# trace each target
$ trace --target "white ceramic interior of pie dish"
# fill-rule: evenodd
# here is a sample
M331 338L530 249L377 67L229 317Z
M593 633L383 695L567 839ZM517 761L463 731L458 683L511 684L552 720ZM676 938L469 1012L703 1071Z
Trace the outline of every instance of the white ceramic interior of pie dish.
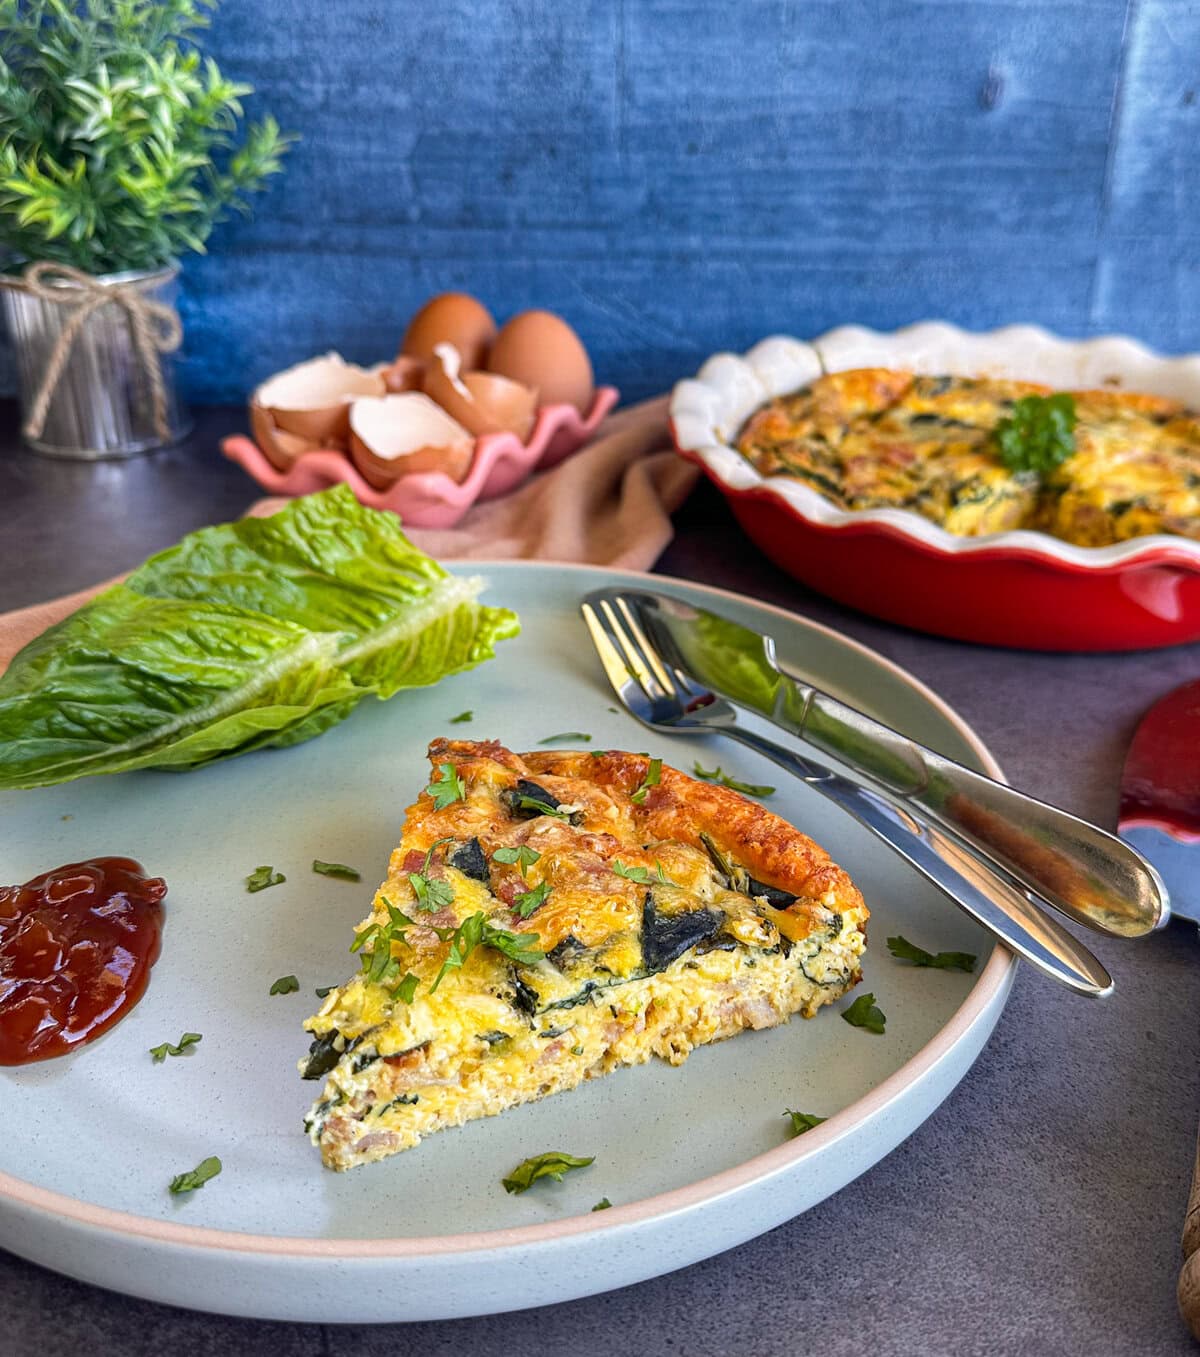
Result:
M294 749L257 753L186 774L139 772L0 796L8 879L22 881L51 866L100 854L129 854L169 881L163 951L141 1003L99 1041L69 1057L0 1072L0 1242L16 1253L94 1283L172 1304L257 1317L339 1322L442 1318L546 1304L644 1280L737 1244L812 1206L872 1165L927 1118L968 1069L998 1019L1013 976L1013 957L837 808L757 757L716 740L653 735L617 708L577 612L582 595L604 583L664 589L777 636L781 659L844 698L975 767L998 772L978 738L929 690L866 648L780 610L679 581L562 565L470 563L490 580L485 599L517 608L524 631L480 669L382 703L367 701L343 724ZM852 1028L837 1016L847 999L805 1020L699 1049L678 1069L657 1060L448 1132L381 1163L337 1174L323 1168L300 1123L320 1087L295 1073L309 1040L300 1025L319 1005L313 989L343 980L357 964L347 947L397 842L405 808L430 776L424 748L438 734L497 739L522 750L563 729L592 733L592 748L646 749L689 771L694 759L779 790L766 804L816 838L850 871L873 909L864 983L889 1017L885 1036ZM508 1197L499 1180L524 1158L553 1148L597 1158L591 1168ZM976 974L914 969L889 957L883 939L898 931L920 945L978 953ZM169 1196L170 1177L216 1153L224 1172L190 1196ZM204 1038L187 1056L154 1065L147 1049L190 1030ZM312 874L312 858L347 862L363 872L357 885ZM824 1126L789 1140L785 1107L829 1116ZM261 863L285 873L284 885L249 895L243 878ZM297 975L299 992L271 996L273 980ZM464 709L475 713L470 724L447 724Z
M915 512L895 509L843 510L794 477L764 476L732 446L744 421L766 401L803 387L825 373L869 366L897 367L922 373L998 377L1039 382L1058 388L1112 388L1170 397L1200 410L1200 354L1166 358L1125 337L1112 336L1080 341L1061 338L1035 326L1017 325L977 334L942 322L924 322L886 333L855 326L839 327L809 342L785 336L766 338L742 356L723 352L707 360L694 379L680 381L672 392L670 414L677 446L699 458L718 482L732 491L763 490L787 504L803 519L829 526L869 523L884 524L928 546L956 556L1006 545L1078 567L1111 568L1169 550L1174 563L1191 560L1200 571L1200 542L1160 533L1104 547L1083 547L1036 531L1018 530L975 537L955 536Z

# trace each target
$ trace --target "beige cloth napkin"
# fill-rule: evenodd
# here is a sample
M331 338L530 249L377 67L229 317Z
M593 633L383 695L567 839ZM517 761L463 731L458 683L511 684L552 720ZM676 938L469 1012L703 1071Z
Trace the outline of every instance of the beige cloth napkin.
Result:
M670 449L665 396L617 411L602 424L593 442L555 467L533 478L507 496L473 506L456 527L448 529L406 529L413 542L438 559L532 559L589 563L617 568L649 569L672 538L670 514L683 502L699 474ZM85 590L0 616L0 672L22 646L105 587L111 580ZM272 513L287 501L276 498L259 501L249 512L259 514Z

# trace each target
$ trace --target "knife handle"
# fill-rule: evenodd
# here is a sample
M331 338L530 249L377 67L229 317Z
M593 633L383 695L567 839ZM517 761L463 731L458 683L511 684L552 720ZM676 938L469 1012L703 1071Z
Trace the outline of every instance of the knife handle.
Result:
M1186 1216L1182 1234L1182 1248L1184 1259L1177 1284L1177 1298L1180 1312L1194 1337L1200 1340L1200 1138L1198 1138L1196 1155Z
M799 724L801 737L835 757L888 794L916 807L981 853L1017 888L1028 890L1075 921L1101 932L1122 937L1140 937L1164 923L1169 912L1165 887L1155 871L1138 852L1109 832L936 753L810 685L804 685L804 712ZM795 685L803 682L781 670Z

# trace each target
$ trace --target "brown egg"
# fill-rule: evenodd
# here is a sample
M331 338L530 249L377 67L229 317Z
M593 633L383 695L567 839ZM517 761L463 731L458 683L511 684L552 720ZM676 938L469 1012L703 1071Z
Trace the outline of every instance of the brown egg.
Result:
M587 352L575 331L559 317L546 311L527 311L514 316L500 330L492 344L486 366L488 370L538 390L541 405L572 404L583 415L588 414L594 393L593 371Z
M425 361L401 354L392 363L380 365L380 371L388 393L397 393L421 390L426 366Z
M431 361L425 368L423 390L453 418L476 436L498 432L512 432L524 443L533 427L537 404L537 391L494 373L477 371L461 372L460 356L450 344L439 344Z
M435 345L442 343L452 344L461 354L464 368L475 369L483 367L492 341L497 333L495 321L485 307L470 295L459 293L446 293L433 298L422 307L411 320L400 348L400 355L427 361L431 359Z

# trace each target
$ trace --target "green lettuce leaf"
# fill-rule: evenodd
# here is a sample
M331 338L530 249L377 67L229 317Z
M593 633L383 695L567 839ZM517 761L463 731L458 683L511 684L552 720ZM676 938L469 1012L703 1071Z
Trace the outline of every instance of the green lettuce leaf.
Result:
M202 530L162 553L23 648L0 679L0 788L34 787L88 775L148 767L184 769L263 747L284 747L315 736L346 717L366 694L387 698L403 688L426 685L492 657L495 643L518 632L515 613L478 604L483 581L453 577L408 542L394 515L360 506L346 486L294 501L275 515Z

